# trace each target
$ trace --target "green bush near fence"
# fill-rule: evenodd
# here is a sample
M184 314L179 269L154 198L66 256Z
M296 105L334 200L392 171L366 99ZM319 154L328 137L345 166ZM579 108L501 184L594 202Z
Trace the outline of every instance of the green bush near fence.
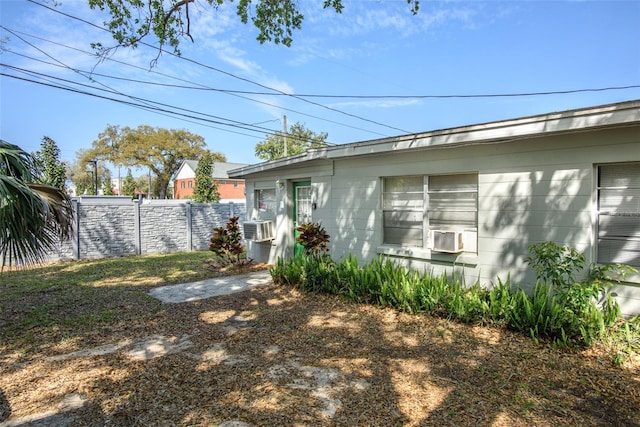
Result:
M530 247L529 263L537 267L538 281L531 295L512 284L510 279L500 280L489 289L478 284L466 285L463 278L455 275L434 275L406 269L385 256L360 264L353 254L337 263L327 254L280 260L270 269L275 283L294 286L307 291L337 295L356 302L391 307L411 313L427 313L468 323L501 325L530 335L535 341L544 340L561 347L576 346L591 346L594 342L615 341L628 351L640 351L640 319L622 320L618 305L608 292L612 284L606 272L619 273L628 271L628 267L616 266L609 267L592 266L593 275L582 281L574 281L575 268L581 267L582 258L569 248L560 248L551 242ZM558 263L564 263L563 275L552 271ZM560 256L567 253L569 258Z

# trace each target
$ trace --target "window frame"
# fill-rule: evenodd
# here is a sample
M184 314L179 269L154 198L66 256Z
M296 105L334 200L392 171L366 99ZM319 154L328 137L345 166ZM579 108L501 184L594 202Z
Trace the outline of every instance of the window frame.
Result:
M600 235L604 228L602 225L604 217L608 218L608 222L612 223L625 217L636 218L640 222L640 209L628 213L624 209L618 212L617 205L614 209L602 207L603 199L611 198L611 194L603 196L603 193L612 192L610 193L619 192L623 195L617 197L627 197L623 192L628 191L633 196L634 191L640 195L640 162L616 162L612 163L600 163L594 165L595 171L595 215L594 258L598 264L614 264L618 263L630 265L636 269L640 269L640 261L631 264L623 259L609 255L604 260L605 244L613 242L620 242L639 241L637 236L629 235L621 236L617 235L605 237ZM606 185L602 182L603 174L602 169L616 167L638 167L638 175L629 179L637 181L635 185L631 182L627 185ZM619 253L626 253L622 250L618 250ZM634 282L639 281L635 278Z
M261 219L271 219L275 218L276 214L277 202L276 197L277 193L276 188L255 188L254 191L254 209L258 214ZM272 200L266 200L265 205L265 209L260 209L261 202L265 200L260 197L268 192L272 194ZM273 209L269 209L268 205L270 201Z
M420 257L427 257L442 256L446 257L465 256L478 256L478 218L479 204L478 199L479 187L478 172L460 172L462 173L418 175L394 176L381 177L381 204L382 220L381 247L378 252L390 254L413 255ZM385 217L389 212L403 210L389 207L385 196L394 192L388 191L388 179L407 178L418 178L422 177L422 245L394 243L387 239ZM469 193L473 194L467 201L473 200L474 207L454 209L455 212L473 212L473 226L462 223L457 225L453 224L447 226L435 225L435 221L431 217L434 211L432 199L436 195L457 194ZM431 234L433 230L451 230L460 231L468 240L475 240L469 250L464 250L459 253L452 254L433 251L432 247ZM464 181L460 183L461 189L454 189L447 191L430 187L430 178L451 177L466 176L473 177L474 185L466 190ZM455 177L452 181L452 186L455 185ZM431 179L433 185L437 180ZM410 208L404 211L412 211ZM461 199L463 205L465 200Z

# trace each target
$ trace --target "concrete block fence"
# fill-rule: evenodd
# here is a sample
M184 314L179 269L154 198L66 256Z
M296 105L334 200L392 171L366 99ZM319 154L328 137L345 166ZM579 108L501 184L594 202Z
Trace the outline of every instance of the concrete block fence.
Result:
M185 200L161 200L139 201L124 197L85 196L72 199L76 222L72 239L60 243L57 251L48 255L48 260L95 258L142 254L165 253L208 249L214 227L224 226L232 216L239 216L241 226L244 221L246 207L244 203L206 204L198 204Z

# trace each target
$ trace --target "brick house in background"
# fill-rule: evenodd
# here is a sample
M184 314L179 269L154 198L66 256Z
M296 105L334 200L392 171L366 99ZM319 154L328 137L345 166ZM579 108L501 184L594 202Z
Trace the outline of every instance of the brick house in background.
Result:
M219 162L214 162L212 166L213 181L217 185L221 203L237 202L242 203L245 201L245 183L244 179L230 179L228 175L229 170L235 169L247 166L247 164ZM185 160L176 173L174 177L173 187L174 195L174 199L180 199L191 198L195 189L195 173L198 164L198 160Z

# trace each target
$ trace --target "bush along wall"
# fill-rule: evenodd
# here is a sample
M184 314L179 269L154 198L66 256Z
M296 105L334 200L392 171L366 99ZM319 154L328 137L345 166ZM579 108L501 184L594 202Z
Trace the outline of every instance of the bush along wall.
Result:
M276 284L293 286L308 291L338 295L351 301L395 308L412 313L427 313L468 323L502 325L529 335L537 342L542 339L561 347L578 346L591 346L594 342L609 339L614 336L622 340L630 351L640 351L640 318L625 320L620 317L619 307L608 291L614 285L609 277L613 274L622 276L633 269L625 266L591 266L589 278L576 282L575 277L584 264L584 256L569 247L560 247L550 241L530 246L528 262L537 271L538 281L531 296L519 288L513 287L508 277L506 281L499 280L491 289L482 287L477 283L468 287L460 277L445 275L436 276L406 269L387 257L379 257L361 265L353 254L337 263L324 251L279 261L270 270Z

